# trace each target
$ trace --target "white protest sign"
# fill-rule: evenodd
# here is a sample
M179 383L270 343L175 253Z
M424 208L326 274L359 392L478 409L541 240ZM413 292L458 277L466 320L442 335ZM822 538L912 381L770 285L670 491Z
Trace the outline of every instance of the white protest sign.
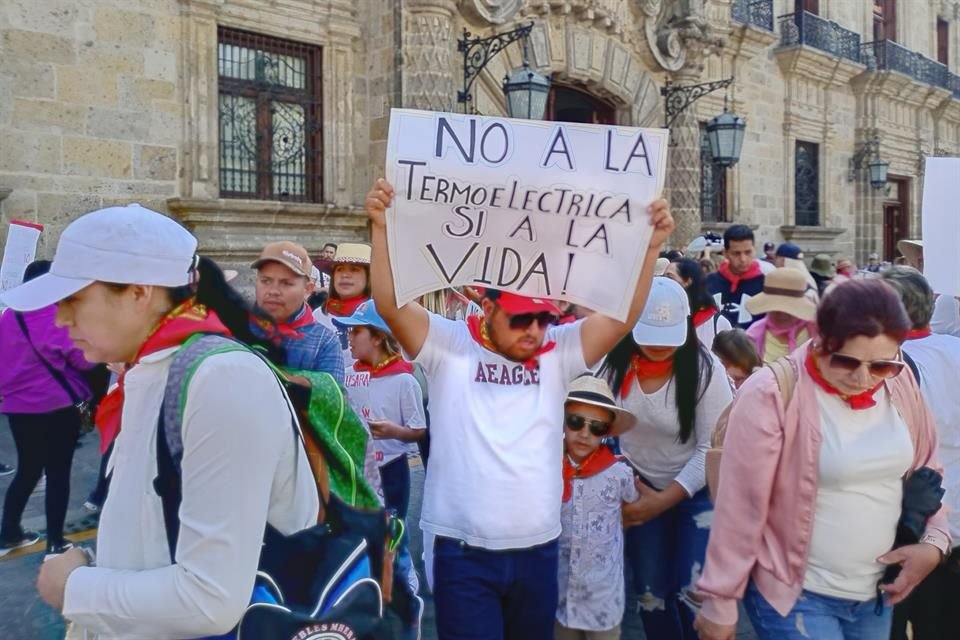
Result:
M667 130L523 120L485 116L393 109L391 115L385 175L395 189L394 201L387 213L388 244L398 304L403 305L426 293L451 286L472 285L573 302L625 321L652 231L646 207L663 192L668 136Z
M960 158L928 157L925 166L922 208L922 226L924 274L935 292L953 296L960 296L960 270L957 265L957 253L960 246Z
M0 268L0 291L11 289L21 284L25 268L35 259L38 242L43 226L37 224L15 220L12 220L9 227Z

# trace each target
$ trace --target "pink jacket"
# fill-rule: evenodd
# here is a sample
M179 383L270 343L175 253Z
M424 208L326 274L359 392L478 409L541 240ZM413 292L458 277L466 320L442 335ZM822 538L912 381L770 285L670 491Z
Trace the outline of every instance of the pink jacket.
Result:
M719 488L704 569L696 588L706 596L701 614L717 624L734 624L737 619L737 602L751 577L766 600L784 616L792 609L801 592L808 562L810 540L813 530L821 438L819 409L815 393L816 386L803 365L809 346L805 345L790 356L799 374L791 402L785 411L773 372L767 367L750 377L739 392L730 414L721 466ZM911 470L925 466L943 472L936 458L937 439L934 421L910 372L906 370L886 383L894 404L910 430L914 448L914 458ZM951 543L944 509L929 519L924 539L948 554Z

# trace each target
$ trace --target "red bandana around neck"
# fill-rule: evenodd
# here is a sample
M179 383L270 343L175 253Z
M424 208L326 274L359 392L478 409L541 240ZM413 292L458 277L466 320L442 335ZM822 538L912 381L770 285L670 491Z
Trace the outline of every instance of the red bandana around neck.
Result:
M907 334L905 340L915 340L924 338L928 337L932 335L932 329L928 326L921 329L911 329Z
M617 463L617 458L608 447L602 445L578 465L574 465L570 459L569 455L564 455L563 468L563 491L562 502L568 502L572 496L573 480L587 478L599 474Z
M366 302L370 298L363 296L359 296L348 299L343 299L329 298L326 307L326 312L330 315L341 317L350 317L362 303Z
M744 274L737 275L732 272L729 261L721 263L718 270L722 277L730 282L730 291L735 293L741 280L749 280L763 275L759 261L755 260Z
M695 312L693 316L693 323L695 328L698 328L714 318L717 313L717 309L710 307L706 307Z
M127 366L126 371L135 366L144 357L156 352L182 344L193 335L200 333L230 336L230 332L214 311L196 303L195 299L190 299L168 313L142 345L133 362ZM95 423L101 435L101 454L105 452L120 431L124 392L125 371L118 377L118 382L104 398L97 409Z
M471 316L467 318L467 323L470 334L476 342L489 351L498 355L502 355L493 344L488 332L488 328L485 322L478 316ZM550 341L545 343L528 359L522 363L525 369L532 370L538 367L539 363L539 356L552 351L556 346L556 342Z
M251 314L250 321L260 329L266 335L267 339L276 344L280 344L283 339L301 340L304 336L297 330L315 324L314 316L308 312L308 308L305 304L288 322L275 322L270 319Z
M649 360L638 353L634 353L631 359L631 364L625 375L620 388L620 397L626 399L634 387L634 382L640 380L664 378L672 375L674 362L674 357L658 362Z
M408 362L404 360L400 354L395 354L375 365L371 365L358 361L354 363L353 367L355 371L368 372L371 378L377 378L404 373L412 374L414 370L413 366Z
M805 362L806 370L814 381L826 392L832 395L836 395L846 402L854 410L862 410L870 408L877 404L874 395L884 384L882 381L872 388L868 390L855 395L847 395L837 389L832 385L822 376L812 350L809 350Z

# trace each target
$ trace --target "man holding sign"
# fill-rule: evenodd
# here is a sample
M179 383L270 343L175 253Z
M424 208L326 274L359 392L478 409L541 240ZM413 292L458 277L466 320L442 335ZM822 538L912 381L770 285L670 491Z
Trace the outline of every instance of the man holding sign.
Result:
M411 195L411 183L396 197L392 185L381 178L368 194L366 204L372 225L372 290L379 311L408 354L424 366L430 382L433 430L430 469L425 490L421 525L425 532L436 536L434 573L438 634L441 640L456 638L522 638L527 640L552 639L558 598L557 569L560 526L563 404L568 384L585 370L597 364L636 323L649 291L656 258L675 225L664 199L631 211L649 238L641 259L620 320L598 313L576 323L554 326L560 312L545 298L527 297L488 286L481 303L485 317L466 324L447 320L412 302L398 306L400 267L390 259L405 248L388 241L398 229L387 224L387 209ZM484 285L482 257L470 284ZM543 265L569 259L544 252ZM602 289L608 284L597 276L592 287ZM540 279L543 287L548 279L534 275L529 280ZM536 258L525 269L536 271ZM614 209L602 209L601 215L613 214ZM432 168L424 165L422 177Z

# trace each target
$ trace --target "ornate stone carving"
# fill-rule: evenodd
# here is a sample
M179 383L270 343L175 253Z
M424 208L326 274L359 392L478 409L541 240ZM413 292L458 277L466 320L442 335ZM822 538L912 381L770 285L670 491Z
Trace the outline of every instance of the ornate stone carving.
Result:
M648 16L643 27L651 51L658 64L668 71L678 71L686 66L698 71L702 69L704 59L724 47L726 39L716 34L714 29L702 13L695 12L690 8L684 9L673 4L666 4L656 0L649 0L640 6Z
M498 25L505 23L513 18L524 4L524 0L460 0L459 5L461 12L473 22L494 24Z
M451 0L416 0L410 2L403 18L403 107L432 110L453 111L456 94L454 87L454 71L456 67L453 56L457 56L453 19L455 7Z

